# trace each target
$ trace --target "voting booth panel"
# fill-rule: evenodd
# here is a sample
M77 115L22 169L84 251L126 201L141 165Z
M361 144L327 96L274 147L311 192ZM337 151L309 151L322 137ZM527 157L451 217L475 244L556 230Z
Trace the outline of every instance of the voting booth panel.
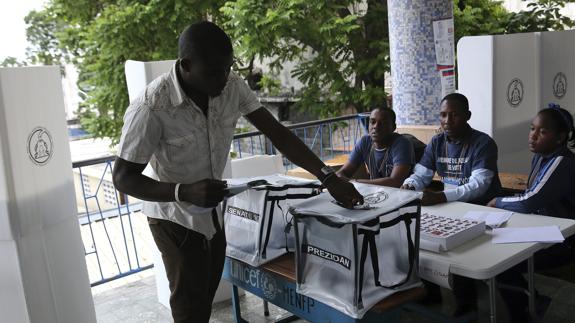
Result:
M572 115L575 114L575 63L574 59L575 55L575 31L559 31L557 32L547 32L541 33L540 39L541 57L540 77L541 87L541 99L544 107L548 102L553 102L568 110Z
M296 235L296 266L297 292L320 301L354 318L361 318L372 307L383 299L397 292L418 286L420 282L418 276L418 259L419 241L420 193L411 191L356 184L358 191L364 195L369 207L363 210L348 210L337 205L329 194L325 193L309 199L290 208L290 213L294 214Z
M20 283L11 282L7 285L15 288L14 295L24 295L24 309L20 306L9 307L5 312L10 317L28 317L23 321L42 322L95 322L95 314L77 216L71 159L69 149L60 72L60 67L42 67L8 68L0 69L0 222L0 241L7 242L3 246L3 259L12 263L3 263L4 268L19 271ZM7 301L12 295L0 293L0 303L11 303L15 300ZM5 279L15 279L13 274L0 277L2 287ZM4 252L13 255L4 259ZM18 313L23 310L28 313Z
M240 260L254 266L259 266L295 249L295 239L291 224L291 216L288 212L290 205L319 194L320 185L318 181L306 180L280 175L272 175L245 179L234 179L232 183L246 182L256 180L265 180L268 184L251 188L224 201L224 220L226 233L227 247L226 252L227 256Z
M2 257L2 261L0 261L0 282L1 286L0 299L0 313L2 313L2 320L6 320L6 322L31 322L28 314L20 263L18 256L16 241L0 240L0 254Z
M569 75L575 75L572 58L575 53L575 31L528 33L508 35L464 37L458 43L459 92L468 97L472 116L469 123L473 127L490 135L497 143L499 151L499 170L503 172L520 173L528 173L530 169L530 162L532 155L528 148L528 135L531 122L539 110L547 107L549 103L557 103L571 112L575 112L573 94L569 95Z

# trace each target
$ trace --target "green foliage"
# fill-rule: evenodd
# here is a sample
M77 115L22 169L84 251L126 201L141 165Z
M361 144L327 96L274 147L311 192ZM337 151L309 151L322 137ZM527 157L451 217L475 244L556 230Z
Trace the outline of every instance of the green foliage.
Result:
M25 61L20 61L16 58L11 56L7 56L1 63L0 61L0 67L18 67L27 66L27 62Z
M528 9L517 13L510 13L505 30L505 33L537 32L542 31L556 31L570 29L575 26L575 21L561 14L560 11L568 3L573 2L574 1L558 0L550 0L528 1L523 0L528 3L527 5Z
M510 15L503 6L502 1L482 0L454 0L454 16L455 42L457 43L461 37L465 36L486 35L501 34L505 32L505 25Z
M379 1L366 1L368 7L361 9L361 1L286 0L278 1L255 0L227 1L221 10L227 20L224 26L236 42L236 54L247 61L264 59L271 60L270 67L277 73L286 61L299 62L291 74L305 85L300 96L298 106L314 110L321 116L328 116L336 114L347 106L352 105L362 111L385 100L384 75L389 69L387 13L385 2Z
M31 12L25 19L28 25L27 36L33 46L27 50L28 62L35 64L51 64L74 63L80 71L79 86L86 99L81 106L80 115L83 126L91 133L100 137L110 137L116 142L119 138L123 117L128 101L124 72L125 61L129 59L143 61L173 59L177 57L177 38L182 29L191 23L209 18L224 28L235 42L235 50L239 63L235 68L248 76L253 76L254 60L270 62L271 73L254 82L270 95L277 94L279 83L274 77L287 62L297 62L291 74L304 84L297 105L324 117L338 114L343 108L354 106L360 111L366 111L373 105L385 103L384 75L390 68L386 1L372 0L234 0L48 0L44 10ZM500 1L480 0L454 0L454 11L456 39L466 35L476 35L563 29L573 27L574 22L558 12L568 0L547 0L531 1L528 10L518 13L507 13ZM15 66L26 64L7 57L0 65Z
M258 84L266 95L273 96L280 94L281 88L281 82L275 77L271 75L263 75L261 79L258 83Z
M129 103L124 71L125 61L129 59L144 61L172 59L177 58L177 41L179 34L184 27L196 21L205 20L209 16L217 20L219 13L217 9L223 4L217 1L201 0L154 0L148 1L126 0L82 0L76 1L50 0L45 10L29 16L31 21L49 24L58 23L53 33L44 34L45 26L30 25L29 32L37 35L36 40L31 40L37 45L39 61L60 60L67 53L74 53L73 61L80 71L79 86L86 97L80 108L80 119L86 130L98 137L110 137L115 141L119 140L124 112ZM59 40L53 42L52 36Z
M27 59L31 64L52 65L62 65L70 61L71 57L66 48L62 47L59 38L64 36L62 33L66 26L64 22L58 19L54 11L48 8L42 11L32 11L23 19L28 26L26 33L27 41L33 46L27 48L26 53Z

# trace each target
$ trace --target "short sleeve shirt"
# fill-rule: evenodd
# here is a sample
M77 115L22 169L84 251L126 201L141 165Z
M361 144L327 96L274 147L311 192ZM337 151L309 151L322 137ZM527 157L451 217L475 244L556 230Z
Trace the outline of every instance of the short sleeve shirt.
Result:
M262 106L244 80L231 71L223 92L217 97L210 98L207 116L201 110L183 91L178 80L176 65L170 71L151 82L139 96L130 105L125 114L120 142L116 156L131 162L150 165L153 171L152 178L162 182L189 184L208 178L220 180L227 161L236 123L240 116L249 114ZM200 233L210 239L216 231L212 221L211 209L203 209L186 202L144 202L143 213L149 217L169 220Z
M399 134L394 133L393 141L390 147L385 149L379 150L374 148L372 138L368 135L363 136L356 144L350 156L350 160L353 164L358 165L365 163L372 179L389 177L390 176L394 166L403 165L408 165L413 166L415 161L413 144L406 138Z

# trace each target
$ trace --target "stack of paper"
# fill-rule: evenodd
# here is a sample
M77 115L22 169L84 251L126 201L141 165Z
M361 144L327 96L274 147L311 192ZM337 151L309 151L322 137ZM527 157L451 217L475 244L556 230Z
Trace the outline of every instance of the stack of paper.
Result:
M558 226L544 226L540 227L533 227L511 228L504 228L494 229L492 235L492 243L498 244L503 243L533 242L558 243L563 242L564 238Z
M494 212L484 211L468 211L463 218L480 222L485 222L486 226L487 226L493 229L501 226L509 220L513 214L513 212L509 212L503 211L505 212L498 211Z

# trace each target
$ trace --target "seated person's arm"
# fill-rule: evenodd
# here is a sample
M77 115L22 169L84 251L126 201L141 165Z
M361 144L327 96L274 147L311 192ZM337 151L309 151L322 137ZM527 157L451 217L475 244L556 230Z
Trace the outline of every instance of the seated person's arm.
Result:
M472 171L467 184L461 185L453 189L444 190L444 194L447 202L454 201L461 201L463 202L472 201L482 196L489 189L497 168L497 147L494 141L489 140L482 146L478 147L477 151L473 154Z
M459 201L463 202L472 201L482 196L489 188L493 179L494 172L490 170L481 168L473 170L467 184L461 185L455 188L442 191L445 195L447 202L455 201Z
M412 188L416 190L421 191L430 184L433 178L435 171L435 159L433 146L433 142L430 142L426 147L423 155L419 163L416 164L414 168L413 174L403 182L402 188Z
M535 185L520 195L511 197L495 198L495 207L521 213L534 213L546 205L550 205L557 202L567 194L573 194L573 189L568 189L573 186L574 171L568 167L568 163L562 162L564 157L557 157L552 163L540 181L535 183Z
M378 185L393 187L399 188L404 182L409 175L411 170L411 165L394 165L391 173L389 177L374 179L358 179L357 182Z
M352 159L348 159L344 165L336 172L337 176L348 180L352 178L352 177L356 172L359 168L358 164L355 163L350 160Z
M365 161L364 155L367 154L368 148L367 141L367 137L362 137L356 144L353 149L347 161L336 173L338 176L347 180L351 179L356 172L359 168Z

